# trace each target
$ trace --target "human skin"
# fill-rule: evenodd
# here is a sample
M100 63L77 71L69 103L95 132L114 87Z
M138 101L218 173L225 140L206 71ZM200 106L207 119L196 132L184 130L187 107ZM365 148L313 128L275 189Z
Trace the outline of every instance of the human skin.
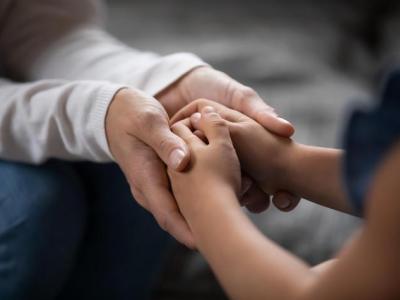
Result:
M223 119L213 107L206 106L200 109L201 115L194 126L192 121L186 118L174 124L171 129L185 140L191 152L192 158L188 168L181 173L168 168L172 188L180 209L192 230L198 248L208 261L228 295L233 299L297 299L301 300L334 299L400 299L400 287L397 282L400 277L400 209L398 177L400 166L400 142L395 146L386 157L376 172L366 200L366 218L364 226L360 230L337 256L337 260L326 263L317 268L312 268L262 235L240 208L237 197L240 186L239 160L242 154L235 155L235 139L230 127L233 122ZM308 147L295 147L290 143L280 143L286 150L275 166L281 166L290 182L296 182L296 187L300 193L318 195L328 199L334 199L329 195L324 195L324 189L327 194L338 188L336 177L334 181L320 179L317 184L312 184L317 177L325 178L325 167L334 166L339 161L336 152L326 154L324 149ZM258 148L268 152L270 147L275 147L270 138L266 139L262 135L271 136L270 132L246 131L254 143L248 147ZM291 177L298 176L297 161L287 157L304 158L301 181ZM199 129L205 136L200 138L192 132ZM343 202L348 200L343 198L338 206L342 208ZM341 190L335 196L343 197ZM266 189L274 188L269 183ZM263 164L262 160L256 163Z
M348 213L353 213L340 178L341 171L340 166L340 161L343 154L341 150L314 147L298 144L289 139L271 133L254 120L240 113L215 102L204 99L198 99L180 110L171 120L172 124L180 120L190 117L195 130L200 116L199 112L205 107L210 106L223 117L230 131L232 140L241 163L241 168L255 181L261 190L268 194L275 194L281 191L288 191L292 194L309 200L321 205ZM307 177L303 176L303 172L312 162L316 171ZM291 167L290 172L294 175L288 176L287 166ZM324 181L330 182L329 190ZM293 209L289 206L286 210Z
M286 136L292 135L294 131L293 126L288 122L278 117L274 112L259 96L254 90L239 83L223 73L208 67L200 67L191 71L175 83L154 97L132 88L120 90L115 96L108 110L105 123L107 138L112 155L124 173L131 188L132 194L139 204L151 212L161 227L189 247L194 247L194 242L190 231L176 204L175 200L170 191L165 165L176 170L182 170L190 160L188 148L182 139L171 132L169 125L169 117L188 103L200 97L207 97L223 103L227 106L242 112L279 135ZM251 187L247 183L247 193L243 196L250 206L259 203L265 203L268 196L256 187ZM289 195L289 199L297 199Z

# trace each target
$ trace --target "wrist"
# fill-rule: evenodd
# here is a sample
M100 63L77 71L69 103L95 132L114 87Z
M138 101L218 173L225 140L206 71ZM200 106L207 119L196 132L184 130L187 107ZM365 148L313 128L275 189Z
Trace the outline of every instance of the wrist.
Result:
M294 185L293 183L296 178L298 161L301 156L301 153L305 151L305 145L299 144L293 141L282 147L276 160L275 171L276 169L276 185L279 190L283 190L293 192Z
M191 197L190 203L182 207L181 207L183 215L190 225L191 227L195 228L211 221L212 216L220 215L224 211L240 210L239 200L238 199L234 188L226 184L215 184L215 182L209 185L206 183L202 186L207 187L199 191L195 192L195 196Z

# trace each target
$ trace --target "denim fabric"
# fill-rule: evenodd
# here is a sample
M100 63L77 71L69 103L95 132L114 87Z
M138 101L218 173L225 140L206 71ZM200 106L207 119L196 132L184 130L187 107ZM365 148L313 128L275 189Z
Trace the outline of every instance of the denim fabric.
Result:
M118 167L112 164L105 165L86 163L74 164L56 161L37 166L0 161L0 300L63 299L145 299L149 296L155 277L160 267L169 239L165 233L159 229L152 216L137 205L132 198L126 181Z
M391 73L386 80L379 104L368 110L355 110L351 116L348 126L344 141L344 146L346 153L344 163L345 177L345 181L350 198L357 213L362 214L363 212L367 191L377 166L385 155L394 144L400 140L400 69Z

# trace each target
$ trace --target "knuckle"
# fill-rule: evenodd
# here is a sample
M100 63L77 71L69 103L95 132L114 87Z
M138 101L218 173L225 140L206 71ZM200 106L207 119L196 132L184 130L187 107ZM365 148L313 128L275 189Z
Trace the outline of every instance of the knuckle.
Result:
M232 94L232 104L233 102L234 106L239 107L243 106L248 100L257 96L257 94L254 89L251 88L246 86L242 86L234 91Z
M211 113L211 114L215 114L215 116L210 116L211 118L210 122L213 127L222 128L228 127L227 126L226 121L219 117L219 115L215 113Z
M146 108L141 112L140 117L140 119L142 123L146 125L148 124L152 124L160 119L160 112L157 110L153 108Z
M242 89L241 93L243 98L248 99L246 98L251 98L257 96L257 92L253 89L247 86L244 86Z
M142 133L145 131L150 130L150 131L157 127L158 127L165 122L165 117L161 109L157 109L159 108L152 106L147 107L143 108L137 116L136 120L133 119L132 122L136 122L139 125L138 128Z
M161 153L165 153L167 152L173 148L177 146L176 145L175 139L169 136L161 138L161 139L158 144L159 151L163 152Z
M231 141L224 138L221 138L220 140L219 138L217 142L219 150L223 151L224 152L229 152L234 151L233 145L232 145Z

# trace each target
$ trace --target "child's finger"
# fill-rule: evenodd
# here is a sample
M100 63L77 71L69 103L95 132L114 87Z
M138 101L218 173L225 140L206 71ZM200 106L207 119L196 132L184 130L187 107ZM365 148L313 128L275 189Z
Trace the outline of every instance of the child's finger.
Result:
M252 187L253 183L253 182L248 176L243 173L242 172L241 185L241 189L240 196L244 196L249 190Z
M220 115L216 112L214 108L209 106L207 106L202 109L201 114L201 118L198 124L198 129L202 131L205 135L210 145L215 142L219 142L223 141L224 142L228 141L231 143L230 135L229 133L229 129L224 119L222 119Z
M205 145L205 143L198 137L194 134L192 132L190 128L189 129L190 122L189 118L181 121L174 124L171 128L172 132L183 139L188 145L194 146Z
M190 116L191 126L195 133L199 131L201 131L199 127L199 122L201 118L201 114L200 112L196 112ZM230 122L232 121L227 120L222 116L221 116L225 121L229 128L231 128L235 122ZM218 114L218 111L217 112Z
M254 213L259 213L264 211L269 208L270 202L270 196L266 194L256 185L252 185L248 191L243 196L240 202L243 205L251 212Z
M288 192L281 191L277 191L273 196L273 200L272 200L275 206L280 210L286 212L288 212L292 210L297 207L297 206L300 201L300 197L295 196Z
M193 114L201 111L204 107L209 106L213 107L221 116L224 119L233 122L239 122L247 117L239 112L229 108L219 103L209 100L203 99L199 99L192 102L181 109L170 119L170 125L183 119L188 118Z
M192 133L195 135L205 143L207 144L208 142L206 137L202 131L200 130L196 130Z

